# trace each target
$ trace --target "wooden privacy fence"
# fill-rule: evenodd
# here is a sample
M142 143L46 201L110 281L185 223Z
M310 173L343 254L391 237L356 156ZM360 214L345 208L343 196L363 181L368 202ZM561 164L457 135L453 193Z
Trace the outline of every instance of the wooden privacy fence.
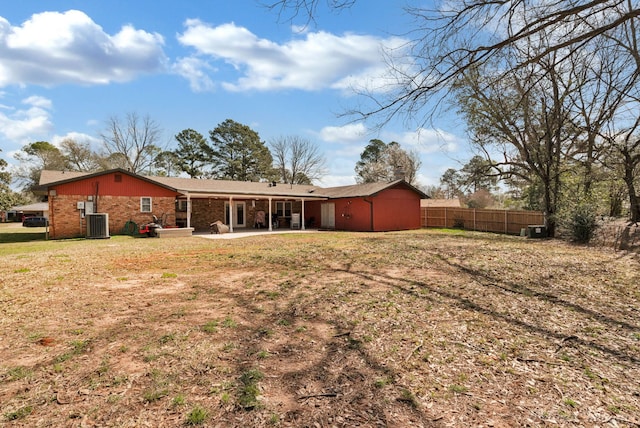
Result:
M462 228L470 230L520 235L521 229L525 229L530 225L544 225L544 213L535 211L509 210L435 207L423 207L421 210L422 227L456 228Z

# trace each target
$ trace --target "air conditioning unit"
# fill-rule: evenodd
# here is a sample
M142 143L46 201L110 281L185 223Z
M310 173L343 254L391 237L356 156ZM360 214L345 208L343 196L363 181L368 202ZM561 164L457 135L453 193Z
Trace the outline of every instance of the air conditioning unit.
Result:
M108 213L94 213L92 214L87 214L86 216L87 232L86 237L89 239L106 239L110 238L109 232L109 228Z

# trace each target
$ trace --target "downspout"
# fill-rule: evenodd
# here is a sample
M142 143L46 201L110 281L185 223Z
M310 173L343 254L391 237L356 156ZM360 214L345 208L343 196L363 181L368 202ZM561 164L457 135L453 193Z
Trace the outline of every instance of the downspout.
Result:
M370 223L371 223L370 227L370 231L373 232L374 230L374 215L373 204L373 200L367 200L367 198L363 198L363 201L370 204Z
M303 197L302 199L301 220L301 230L305 230L305 201Z

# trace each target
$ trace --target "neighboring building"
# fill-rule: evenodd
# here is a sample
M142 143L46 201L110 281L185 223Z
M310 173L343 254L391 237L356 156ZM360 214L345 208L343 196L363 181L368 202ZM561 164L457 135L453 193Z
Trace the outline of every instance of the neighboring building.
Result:
M228 225L231 231L235 228L253 228L257 218L269 219L264 226L271 230L277 227L319 227L329 229L357 231L381 231L415 229L420 228L420 199L428 196L403 180L386 183L378 183L328 188L309 185L293 185L276 183L194 179L170 177L146 177L120 169L90 173L54 171L42 171L40 183L41 191L48 196L50 231L50 237L54 239L83 236L87 233L86 215L92 213L108 213L108 227L111 234L119 234L128 222L143 224L152 221L154 215L168 225L191 228L197 231L208 231L211 223L219 220Z
M459 198L453 198L449 199L421 199L421 208L428 208L432 207L437 208L461 208L462 206Z
M7 222L22 222L25 217L34 216L44 217L48 217L48 203L44 202L39 203L35 203L26 205L16 206L8 210L4 213L0 214L0 221Z

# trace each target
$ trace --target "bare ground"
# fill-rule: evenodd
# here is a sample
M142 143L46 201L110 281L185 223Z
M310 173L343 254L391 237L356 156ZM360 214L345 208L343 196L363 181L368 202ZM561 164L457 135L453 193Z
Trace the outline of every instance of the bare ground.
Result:
M640 426L640 263L635 253L574 246L562 242L466 232L458 234L424 231L378 234L328 233L255 237L229 241L123 238L100 241L65 241L44 243L36 249L22 243L0 252L0 425L35 427L169 427L193 424L215 427L335 427L598 426L603 427Z

